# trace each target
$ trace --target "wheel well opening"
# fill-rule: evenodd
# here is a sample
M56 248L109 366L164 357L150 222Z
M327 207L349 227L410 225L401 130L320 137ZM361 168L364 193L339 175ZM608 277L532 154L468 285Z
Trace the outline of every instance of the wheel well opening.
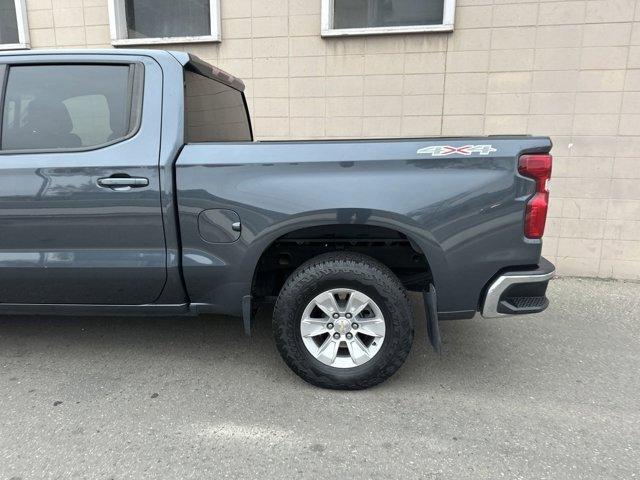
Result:
M325 225L296 230L277 239L264 251L259 260L253 277L252 296L257 302L274 300L290 274L303 263L314 257L327 252L344 251L356 252L372 257L390 268L408 290L415 291L425 291L432 280L431 270L425 256L418 246L400 232L388 228L365 225Z

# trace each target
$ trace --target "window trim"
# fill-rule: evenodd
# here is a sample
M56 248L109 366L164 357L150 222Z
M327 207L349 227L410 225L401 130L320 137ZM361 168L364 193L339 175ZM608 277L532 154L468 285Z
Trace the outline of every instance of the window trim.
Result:
M402 26L380 27L340 28L333 28L334 20L334 0L322 0L321 15L321 37L328 37L351 36L366 35L389 34L400 34L422 32L448 32L454 30L455 0L440 0L444 2L443 11L443 23L435 25L418 25Z
M0 64L0 155L2 151L2 133L4 117L4 101L5 97L8 74L9 69L7 64Z
M49 61L6 64L0 64L0 157L4 155L39 154L56 153L66 153L87 152L97 150L121 143L137 135L141 129L143 113L145 72L143 63L138 61L125 61L121 62L111 61L80 61L53 62ZM12 67L31 66L70 66L72 65L128 66L131 80L128 95L128 99L130 107L130 121L135 121L134 125L130 127L130 131L124 136L101 144L71 148L22 149L16 150L2 149L2 135L4 116L4 111L9 75Z
M6 44L0 43L0 50L30 49L30 41L26 5L26 0L14 0L16 15L16 20L18 31L18 43Z
M221 42L220 0L209 0L210 10L210 18L211 30L210 35L196 36L162 37L142 38L128 39L124 0L108 0L108 7L111 42L113 46L148 45L186 43Z

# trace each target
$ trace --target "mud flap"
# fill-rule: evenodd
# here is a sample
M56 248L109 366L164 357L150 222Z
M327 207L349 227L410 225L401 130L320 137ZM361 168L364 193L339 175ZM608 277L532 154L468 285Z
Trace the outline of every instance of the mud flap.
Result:
M242 306L243 322L244 332L246 336L251 336L251 328L252 310L251 303L252 299L251 295L247 295L242 297Z
M439 326L437 310L437 297L435 288L433 284L430 284L428 291L424 291L423 294L427 326L428 339L434 350L439 353L441 352L441 339L439 330Z

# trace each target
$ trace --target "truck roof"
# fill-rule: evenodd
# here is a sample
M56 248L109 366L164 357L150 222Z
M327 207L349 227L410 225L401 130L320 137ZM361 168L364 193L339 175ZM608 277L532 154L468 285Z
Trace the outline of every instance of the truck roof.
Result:
M180 63L184 69L203 75L218 81L240 91L244 91L245 87L244 83L238 78L206 62L193 54L179 51L152 49L106 49L52 49L1 51L0 56L27 56L50 55L62 56L85 55L133 55L148 56L158 60L162 57L166 58L168 56L172 57Z

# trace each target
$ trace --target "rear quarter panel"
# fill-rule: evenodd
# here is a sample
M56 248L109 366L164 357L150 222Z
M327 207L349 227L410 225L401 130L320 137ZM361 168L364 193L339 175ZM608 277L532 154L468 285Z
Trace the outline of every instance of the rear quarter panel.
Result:
M476 310L482 287L497 272L505 267L535 265L540 258L541 242L523 238L524 204L534 191L533 182L517 175L516 158L524 152L548 152L552 145L547 137L481 137L477 138L309 142L234 143L186 145L175 163L184 276L191 302L208 305L212 311L234 314L241 312L241 296L249 294L255 268L261 254L277 238L294 230L320 224L364 224L388 227L404 233L423 250L431 267L438 295L438 311L445 312ZM231 209L238 214L242 222L242 235L234 243L207 243L199 235L197 216L204 210L213 208ZM490 144L497 151L485 156L455 154L437 157L416 153L421 148L436 145L464 146L470 144Z

